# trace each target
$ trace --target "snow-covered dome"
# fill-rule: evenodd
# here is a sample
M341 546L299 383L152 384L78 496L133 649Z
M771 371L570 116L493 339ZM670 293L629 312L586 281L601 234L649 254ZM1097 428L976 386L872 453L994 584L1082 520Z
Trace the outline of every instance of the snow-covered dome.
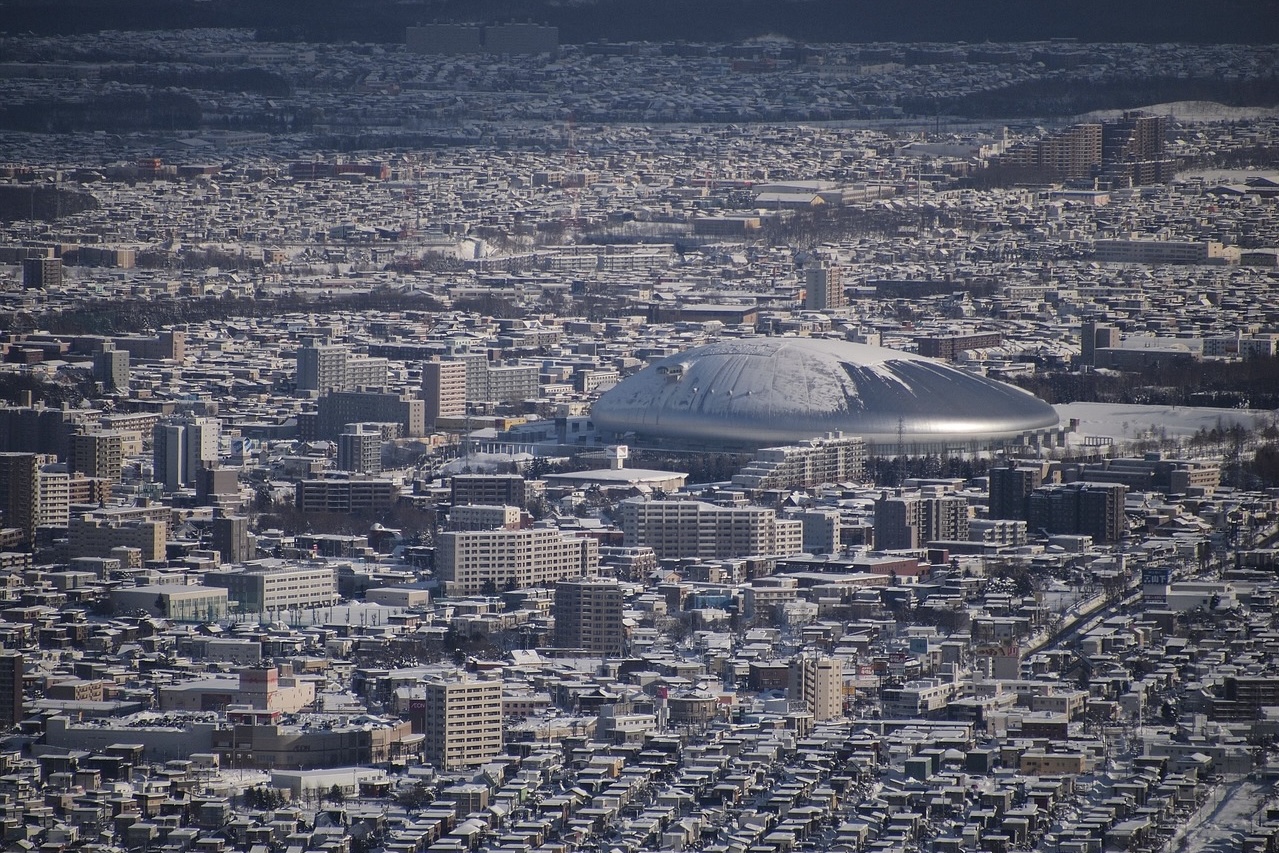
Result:
M969 448L1012 440L1025 433L1057 427L1059 419L1053 408L1028 392L925 357L894 350L836 340L789 337L756 337L725 340L687 350L656 362L605 392L592 408L592 420L602 433L635 434L638 440L714 447L718 445L751 446L791 443L837 431L859 436L871 445L903 446L912 452L950 447Z

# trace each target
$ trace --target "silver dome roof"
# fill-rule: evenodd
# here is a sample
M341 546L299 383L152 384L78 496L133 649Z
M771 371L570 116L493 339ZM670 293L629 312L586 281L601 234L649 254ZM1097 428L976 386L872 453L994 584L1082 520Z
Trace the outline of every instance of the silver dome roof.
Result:
M601 396L592 409L592 420L601 431L702 444L768 445L795 442L839 430L874 444L940 445L1009 440L1029 431L1054 428L1060 421L1052 406L1021 389L958 369L946 363L905 352L829 339L761 337L723 340L661 359L621 382Z

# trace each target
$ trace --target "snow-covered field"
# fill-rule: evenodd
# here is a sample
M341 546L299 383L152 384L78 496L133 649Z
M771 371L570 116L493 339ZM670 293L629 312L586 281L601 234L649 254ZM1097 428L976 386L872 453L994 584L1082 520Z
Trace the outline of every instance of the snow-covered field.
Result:
M1076 435L1072 436L1072 442L1088 436L1110 437L1119 442L1151 437L1176 439L1190 437L1201 429L1226 428L1238 424L1248 429L1260 429L1279 418L1279 412L1220 408L1207 408L1082 402L1055 405L1063 424L1077 418L1080 422Z
M1234 107L1210 101L1177 101L1134 108L1150 114L1161 115L1171 115L1180 120L1201 122L1232 121L1279 115L1279 109L1268 107ZM1079 118L1083 120L1115 119L1123 115L1124 110L1103 110L1087 113Z

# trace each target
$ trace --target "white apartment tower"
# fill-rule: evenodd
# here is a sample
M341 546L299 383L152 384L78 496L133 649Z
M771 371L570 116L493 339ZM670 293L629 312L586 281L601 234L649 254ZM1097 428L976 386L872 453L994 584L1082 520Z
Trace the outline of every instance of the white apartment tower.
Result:
M570 536L551 528L443 532L437 539L436 562L437 571L448 595L474 595L487 591L551 585L562 579L583 575L596 575L598 568L598 543L594 538Z
M424 758L441 771L453 770L482 765L501 752L503 743L502 730L502 681L498 679L488 680L474 680L463 674L460 680L446 680L430 681L425 684L424 745Z
M425 402L425 420L429 429L434 429L437 420L449 418L462 418L466 414L468 362L460 361L428 361L423 364L422 394Z
M759 506L725 507L699 501L655 500L632 498L618 504L625 547L651 547L659 559L695 557L717 559L751 556L785 556L801 552L803 539L802 521L777 518L774 510Z

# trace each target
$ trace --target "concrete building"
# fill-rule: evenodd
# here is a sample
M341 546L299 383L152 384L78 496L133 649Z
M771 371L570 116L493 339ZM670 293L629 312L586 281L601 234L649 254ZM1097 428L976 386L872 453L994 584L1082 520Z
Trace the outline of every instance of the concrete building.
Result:
M22 260L22 280L24 289L38 289L61 288L63 281L63 263L61 258L51 257L29 257Z
M68 465L71 471L78 471L90 477L106 479L117 483L120 479L123 465L125 437L122 433L115 431L82 433L71 436Z
M404 759L418 759L420 739L413 734L407 721L362 715L359 721L353 722L331 717L323 725L283 723L279 713L233 706L227 709L225 724L215 729L212 735L212 748L225 766L261 769L297 769L362 766Z
M69 520L67 552L70 557L110 557L114 549L122 547L140 550L142 561L163 560L166 554L165 547L168 526L166 522L155 520L125 520L89 515Z
M360 474L346 476L316 478L299 481L295 488L295 503L298 509L304 512L361 513L373 513L384 512L394 506L399 490L391 480Z
M823 721L842 717L844 705L844 661L838 658L805 654L796 658L791 662L787 692L787 698L793 703L803 702L816 721Z
M316 438L335 440L348 423L398 423L404 437L420 437L425 435L425 402L399 393L376 391L335 391L320 397L316 421Z
M447 24L435 23L406 28L406 46L409 52L413 53L435 55L459 55L480 53L483 49L483 31L481 27L467 24Z
M65 528L68 524L70 516L70 484L71 476L66 470L65 466L59 463L42 465L38 477L39 488L38 493L36 527L47 527Z
M219 456L220 422L215 418L190 418L179 421L159 424L153 430L153 462L154 480L164 486L165 491L174 491L195 484L196 470L217 465Z
M434 430L436 422L443 418L460 418L466 415L467 387L467 363L460 361L427 361L422 366L422 392L425 405L424 418L428 429Z
M345 346L309 344L298 348L296 382L298 391L316 391L322 394L338 391L354 391L364 388L383 388L387 385L388 363L385 358L354 357Z
M621 657L625 651L625 630L623 622L623 598L621 586L616 579L579 577L559 581L555 587L554 613L555 623L555 645L562 648L579 649L606 656Z
M523 510L514 506L466 505L453 506L448 515L448 529L458 531L513 529L520 527Z
M218 676L198 678L161 686L158 692L159 709L164 712L217 710L225 712L229 706L246 706L253 709L289 714L298 713L314 705L316 694L316 681L295 676L290 665L283 669L273 666L251 666L240 670L235 677Z
M526 364L487 365L485 377L486 385L482 395L472 398L488 402L503 403L514 403L538 397L540 369L538 365Z
M298 390L318 391L322 393L338 390L346 390L346 364L348 353L346 347L331 345L309 345L298 348L296 359L297 365L296 386Z
M1161 240L1143 239L1104 239L1095 241L1093 245L1093 257L1097 262L1158 265L1179 264L1224 264L1238 260L1238 249L1225 246L1217 241Z
M219 553L224 563L242 563L254 557L253 538L249 532L249 520L247 516L229 515L218 515L212 522L211 548Z
M860 482L864 476L866 453L864 444L860 438L836 433L822 438L816 438L793 445L760 449L751 462L732 478L733 483L754 490L810 488L827 483Z
M22 721L25 717L24 668L24 656L17 652L0 652L0 732L7 732Z
M94 381L100 384L105 392L128 391L130 377L130 357L128 351L117 349L111 342L104 342L101 350L94 354Z
M1031 533L1043 531L1052 534L1080 534L1092 536L1094 543L1116 543L1128 530L1124 510L1124 504L1127 487L1120 483L1076 482L1063 485L1044 486L1034 490L1028 499L1027 524Z
M22 542L33 544L39 516L40 472L42 458L38 453L0 453L0 510L3 514L2 526L21 530Z
M717 559L762 555L783 556L798 553L802 550L802 522L795 520L778 519L774 510L758 506L724 507L699 501L649 500L634 498L619 503L620 522L626 547L650 546L659 559L696 557Z
M441 533L437 539L436 570L449 595L473 595L488 591L550 585L564 578L596 574L598 566L598 544L595 539L571 536L554 529L538 528L521 530L459 531Z
M1023 520L1027 518L1027 501L1031 493L1043 484L1046 473L1046 465L1023 465L998 468L992 468L989 474L989 517L993 519L1019 519Z
M527 501L526 481L522 476L515 474L505 475L465 474L452 477L450 483L450 499L453 506L472 504L477 505L506 505L524 507Z
M558 27L528 23L510 23L485 27L484 32L484 47L486 52L501 55L529 55L546 54L555 55L558 51Z
M195 585L161 584L114 588L110 594L113 607L118 612L144 611L153 616L166 618L178 622L212 622L227 616L227 590L220 588Z
M374 425L366 424L348 424L338 438L337 466L339 470L371 474L379 474L382 470L381 454L382 444L382 431Z
M831 261L822 260L807 265L804 270L805 278L805 307L809 310L819 311L839 309L847 306L847 300L844 293L842 273L839 267Z
M463 675L460 680L441 680L427 682L424 686L424 735L423 754L426 761L443 771L462 769L482 765L501 752L503 744L502 717L502 680L476 680Z
M223 588L238 611L256 613L332 606L338 599L335 569L327 565L303 564L278 566L250 565L238 569L206 572L203 579L206 586Z

